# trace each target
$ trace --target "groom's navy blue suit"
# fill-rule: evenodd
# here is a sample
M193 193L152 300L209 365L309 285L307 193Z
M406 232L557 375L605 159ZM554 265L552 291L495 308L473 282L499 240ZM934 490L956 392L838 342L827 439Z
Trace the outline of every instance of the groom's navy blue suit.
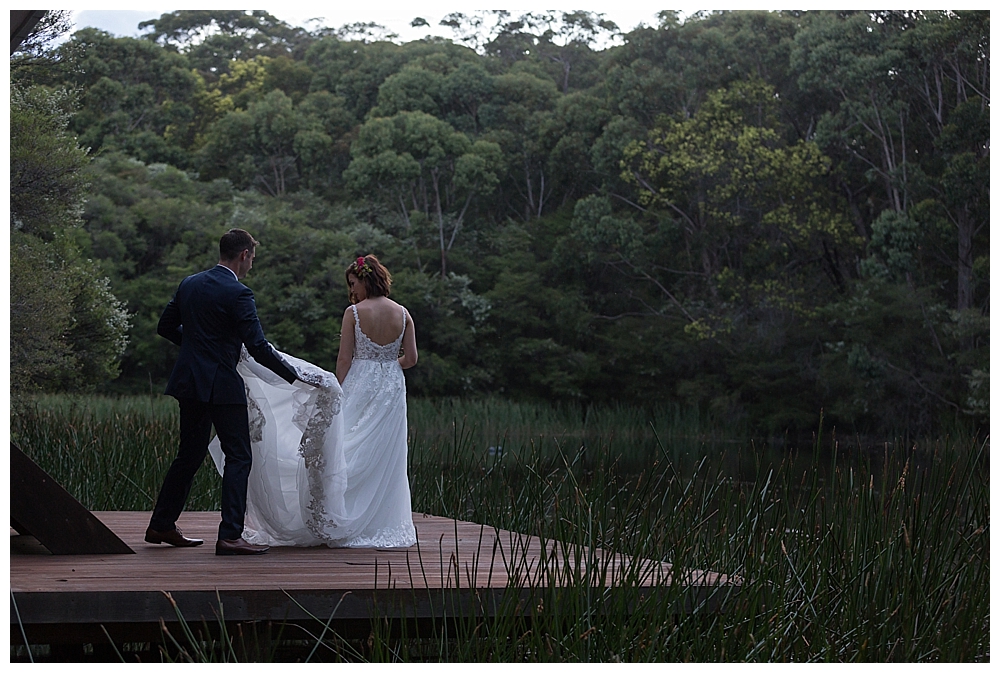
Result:
M150 521L150 528L159 531L172 531L187 499L193 479L207 452L213 424L226 457L222 493L222 520L219 530L219 540L239 539L243 531L247 494L247 483L252 462L245 385L236 368L243 344L254 359L289 382L297 380L294 371L274 350L264 336L257 314L252 291L240 282L229 268L219 265L212 269L184 278L159 320L157 333L180 346L180 352L165 392L178 399L180 407L180 449L165 478Z

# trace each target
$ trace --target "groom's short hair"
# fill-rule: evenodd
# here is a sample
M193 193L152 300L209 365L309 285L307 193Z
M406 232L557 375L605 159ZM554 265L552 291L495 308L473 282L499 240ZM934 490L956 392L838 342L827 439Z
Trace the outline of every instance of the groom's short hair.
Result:
M221 237L219 245L220 255L220 259L225 260L232 260L236 258L245 250L253 252L258 243L247 231L236 228L232 228Z

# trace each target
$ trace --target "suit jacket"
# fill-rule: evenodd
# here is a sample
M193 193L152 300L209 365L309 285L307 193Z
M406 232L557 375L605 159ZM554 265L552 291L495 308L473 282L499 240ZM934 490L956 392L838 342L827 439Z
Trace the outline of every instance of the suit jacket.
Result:
M185 278L161 315L156 332L180 346L180 353L169 380L165 393L172 396L217 404L246 404L245 383L236 370L243 344L254 359L291 383L297 378L293 370L277 353L265 338L258 318L252 291L240 282L228 268L219 265L211 269Z

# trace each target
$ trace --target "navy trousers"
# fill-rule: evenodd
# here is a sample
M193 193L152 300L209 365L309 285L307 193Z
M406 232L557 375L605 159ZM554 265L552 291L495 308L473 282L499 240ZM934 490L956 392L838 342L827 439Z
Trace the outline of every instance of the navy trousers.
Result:
M207 453L211 435L211 426L215 427L225 458L221 500L221 523L219 529L219 539L232 540L242 537L246 507L248 481L252 460L247 408L245 404L212 404L191 399L178 398L180 409L180 440L178 453L171 465L163 482L150 522L150 528L159 531L172 531L188 499L193 480Z

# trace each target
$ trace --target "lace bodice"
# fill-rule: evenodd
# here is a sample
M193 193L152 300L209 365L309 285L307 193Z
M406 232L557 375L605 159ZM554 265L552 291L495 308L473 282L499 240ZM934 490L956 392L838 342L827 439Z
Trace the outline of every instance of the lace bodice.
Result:
M403 327L399 336L391 343L384 345L375 344L361 329L356 306L351 306L354 313L355 324L354 328L355 334L355 346L353 360L372 360L382 362L390 362L398 360L400 348L406 325L406 311L403 309Z

